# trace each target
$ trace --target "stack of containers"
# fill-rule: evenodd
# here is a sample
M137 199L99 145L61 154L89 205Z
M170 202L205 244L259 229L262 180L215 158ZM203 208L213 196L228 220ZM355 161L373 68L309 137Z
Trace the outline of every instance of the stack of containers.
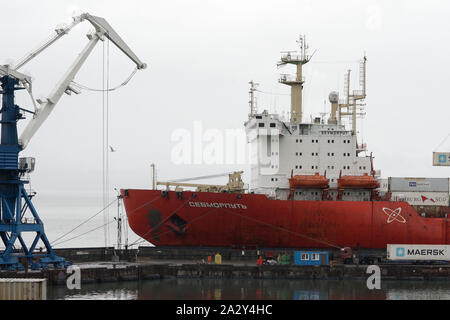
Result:
M389 192L391 192L391 201L406 201L417 209L419 213L423 213L428 216L439 216L441 212L447 212L449 205L449 188L450 182L449 178L411 178L389 177Z

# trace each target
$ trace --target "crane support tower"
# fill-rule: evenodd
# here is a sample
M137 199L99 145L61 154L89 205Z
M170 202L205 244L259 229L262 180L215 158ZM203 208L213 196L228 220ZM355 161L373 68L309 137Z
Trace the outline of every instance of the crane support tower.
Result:
M2 101L1 116L0 171L0 236L5 248L0 254L0 269L15 270L21 270L29 266L33 269L45 269L52 265L56 268L68 266L68 262L56 255L44 231L44 225L31 201L33 194L26 191L25 185L29 183L28 174L34 170L34 158L19 158L19 154L28 144L30 140L52 111L64 93L68 94L80 92L70 85L83 64L99 40L103 41L106 37L112 42L135 63L137 69L144 69L147 65L141 62L105 19L85 13L74 18L70 26L56 29L56 35L46 42L15 65L0 65L0 80ZM96 29L88 35L89 42L47 98L38 100L39 106L35 105L33 97L34 111L23 109L15 104L15 91L25 89L32 95L32 82L30 77L23 74L17 70L30 61L68 32L75 26L85 20L89 21ZM24 119L24 111L34 115L18 139L17 121ZM35 233L34 239L31 244L27 244L23 233ZM35 252L40 240L47 250L40 252ZM33 217L26 217L30 212Z

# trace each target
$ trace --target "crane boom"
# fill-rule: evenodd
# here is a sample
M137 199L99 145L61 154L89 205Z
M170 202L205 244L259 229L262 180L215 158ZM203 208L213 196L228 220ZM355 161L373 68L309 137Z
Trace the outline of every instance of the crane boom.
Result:
M113 43L136 64L136 69L146 69L146 64L141 61L115 31L104 18L93 16L86 12L78 17L74 18L74 22L68 27L64 29L57 29L57 35L40 47L14 66L15 70L27 63L48 47L70 31L75 26L84 20L88 21L95 27L95 32L88 34L89 42L78 56L47 98L38 100L39 105L31 121L29 122L19 138L19 144L24 150L31 139L48 117L64 93L71 92L79 93L78 91L70 86L76 75L100 39L104 41L104 37L108 38Z
M138 69L146 69L146 64L141 61L121 38L104 18L99 17L86 14L85 19L89 21L95 27L97 32L102 33L111 41L126 55L136 64Z
M136 63L139 69L143 69L146 67L145 63L142 63L138 58L109 24L104 18L93 16L87 13L85 13L78 16L74 17L72 23L66 27L57 27L55 30L56 34L54 35L35 50L11 67L12 70L17 70L30 61L54 43L72 30L77 25L87 19L95 28L97 32L104 32L106 37L112 41L120 50Z
M52 37L37 48L37 49L30 53L14 65L13 64L12 69L17 70L30 61L58 40L63 36L69 33L70 30L84 20L83 15L79 15L81 16L74 17L72 22L69 26L65 27L56 28L55 30L56 34L52 36Z

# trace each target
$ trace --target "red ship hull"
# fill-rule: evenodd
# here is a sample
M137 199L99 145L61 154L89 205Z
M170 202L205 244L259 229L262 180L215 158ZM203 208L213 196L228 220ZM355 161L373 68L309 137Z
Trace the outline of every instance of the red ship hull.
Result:
M407 202L375 201L356 202L338 201L315 201L271 200L264 195L254 194L247 194L188 192L177 193L173 191L163 193L157 190L130 190L121 190L130 227L138 235L156 246L189 246L283 248L310 248L353 247L385 249L387 244L450 244L450 224L447 218L422 218Z

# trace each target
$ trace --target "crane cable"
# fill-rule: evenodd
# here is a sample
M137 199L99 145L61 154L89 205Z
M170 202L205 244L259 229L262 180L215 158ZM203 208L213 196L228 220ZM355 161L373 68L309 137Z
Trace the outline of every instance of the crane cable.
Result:
M435 153L444 143L450 136L450 132L443 140L434 150Z
M103 193L103 205L105 206L108 201L109 195L109 154L108 150L109 140L109 76L109 37L106 41L106 55L105 52L105 40L103 43L103 80L102 82L104 91L102 93L102 120L103 124L102 129L103 134L102 151L102 155L103 162L102 167L103 173L102 177L103 177L102 189ZM103 215L104 219L104 234L105 248L108 247L110 237L108 220L109 222L109 210L105 210Z
M84 85L78 83L74 81L70 82L77 88L89 91L98 92L109 92L114 91L128 84L129 82L134 76L137 73L138 69L136 66L133 71L131 73L123 82L116 86L112 88L102 89L96 89L88 87Z

